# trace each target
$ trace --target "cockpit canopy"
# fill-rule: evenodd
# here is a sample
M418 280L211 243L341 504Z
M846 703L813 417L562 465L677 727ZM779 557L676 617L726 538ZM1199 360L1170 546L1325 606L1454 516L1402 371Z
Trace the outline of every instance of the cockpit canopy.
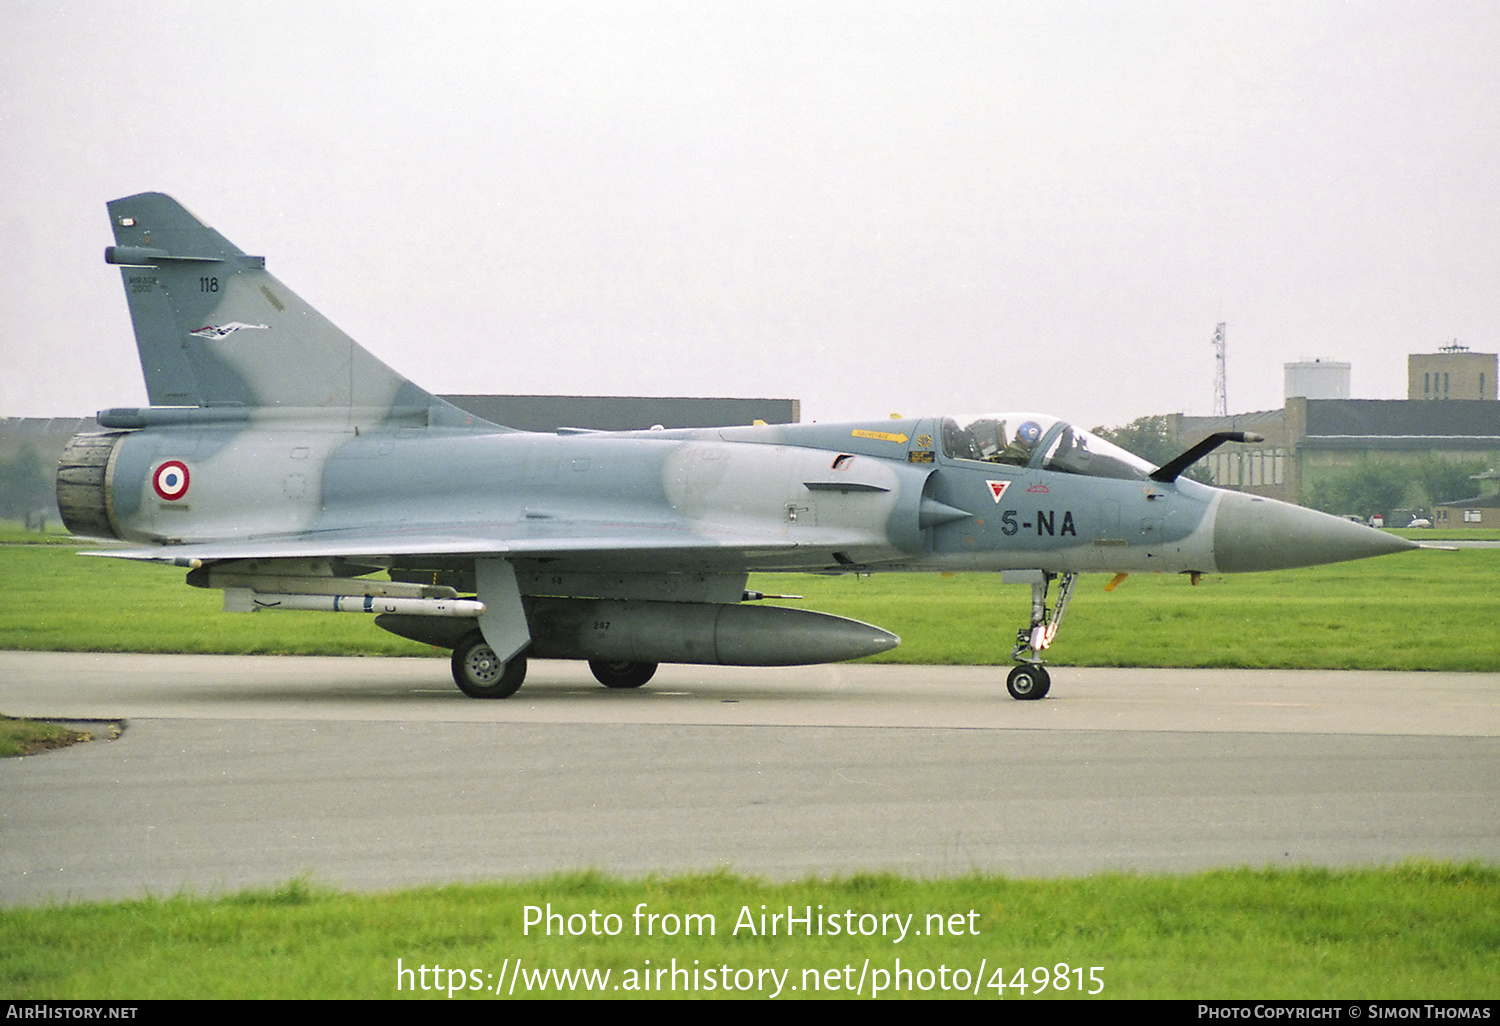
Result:
M1034 468L1097 477L1144 481L1155 468L1146 461L1103 439L1054 417L1030 413L1001 413L944 419L942 427L943 452L946 458Z

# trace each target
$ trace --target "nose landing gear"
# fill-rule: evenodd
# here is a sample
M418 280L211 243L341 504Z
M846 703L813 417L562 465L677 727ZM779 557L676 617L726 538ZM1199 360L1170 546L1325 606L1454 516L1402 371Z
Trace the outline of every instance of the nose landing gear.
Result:
M1023 701L1038 700L1046 696L1050 688L1050 676L1043 666L1040 653L1049 647L1059 630L1077 579L1077 573L1058 574L1042 571L1003 576L1006 581L1026 581L1032 584L1032 605L1030 623L1017 632L1017 642L1012 652L1012 658L1021 664L1013 669L1007 679L1007 690L1014 699ZM1056 604L1049 609L1046 603L1049 587L1054 578L1060 581Z

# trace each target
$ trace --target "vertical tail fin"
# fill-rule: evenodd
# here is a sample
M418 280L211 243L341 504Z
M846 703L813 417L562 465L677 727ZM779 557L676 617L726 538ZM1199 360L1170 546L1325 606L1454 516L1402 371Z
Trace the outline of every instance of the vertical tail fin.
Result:
M108 203L116 244L105 251L106 262L120 265L150 403L160 406L393 410L430 410L440 422L475 422L473 418L422 390L378 360L266 271L264 258L246 254L165 194L144 193Z

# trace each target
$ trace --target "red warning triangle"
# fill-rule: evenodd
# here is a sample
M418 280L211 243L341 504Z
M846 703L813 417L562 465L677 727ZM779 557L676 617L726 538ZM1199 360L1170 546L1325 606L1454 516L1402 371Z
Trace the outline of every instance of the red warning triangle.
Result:
M998 504L1006 490L1012 482L1004 481L987 480L986 483L992 494L994 502Z

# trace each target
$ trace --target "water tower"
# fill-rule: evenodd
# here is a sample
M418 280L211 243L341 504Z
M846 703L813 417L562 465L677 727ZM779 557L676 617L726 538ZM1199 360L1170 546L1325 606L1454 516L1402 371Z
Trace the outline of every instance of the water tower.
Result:
M1350 399L1351 363L1315 359L1284 364L1286 398L1300 397L1310 399Z

